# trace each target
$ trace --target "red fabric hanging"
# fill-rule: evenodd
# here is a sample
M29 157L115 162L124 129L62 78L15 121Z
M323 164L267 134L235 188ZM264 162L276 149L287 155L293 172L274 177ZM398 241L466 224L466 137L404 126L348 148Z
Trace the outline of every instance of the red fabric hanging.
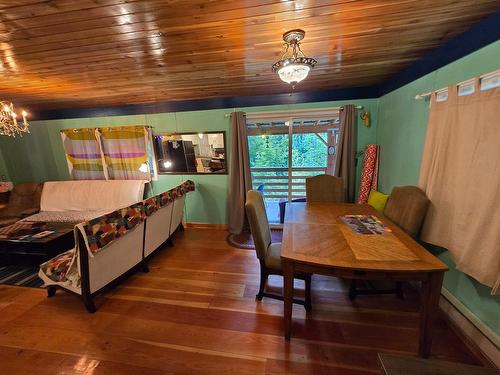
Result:
M367 203L369 194L371 190L377 190L378 180L378 164L379 146L375 144L368 144L365 148L365 156L361 175L358 199L357 204L363 204Z

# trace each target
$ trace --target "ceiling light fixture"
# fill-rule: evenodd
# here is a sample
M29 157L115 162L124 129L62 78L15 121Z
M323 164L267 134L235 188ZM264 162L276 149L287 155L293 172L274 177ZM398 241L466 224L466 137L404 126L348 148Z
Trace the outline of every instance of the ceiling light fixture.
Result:
M25 133L29 133L28 125L29 125L26 119L27 115L28 115L26 111L22 110L21 114L22 118L22 124L17 121L17 114L14 110L13 103L8 101L0 101L0 135L3 135L15 137L18 135L22 136L24 132Z
M305 31L298 29L294 29L283 34L284 46L284 51L279 61L272 66L273 72L277 73L281 80L293 86L305 79L308 75L311 69L316 65L317 61L314 59L305 56L300 47L300 41L304 39L305 35Z

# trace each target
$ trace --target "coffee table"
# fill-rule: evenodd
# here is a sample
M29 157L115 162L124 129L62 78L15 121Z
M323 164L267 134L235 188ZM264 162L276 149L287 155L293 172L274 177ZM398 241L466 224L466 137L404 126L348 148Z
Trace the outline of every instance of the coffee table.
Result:
M74 223L47 223L48 229L55 232L41 239L34 239L30 237L23 239L12 239L0 238L0 265L17 265L21 264L38 265L52 258L57 255L74 247L74 234L73 236Z

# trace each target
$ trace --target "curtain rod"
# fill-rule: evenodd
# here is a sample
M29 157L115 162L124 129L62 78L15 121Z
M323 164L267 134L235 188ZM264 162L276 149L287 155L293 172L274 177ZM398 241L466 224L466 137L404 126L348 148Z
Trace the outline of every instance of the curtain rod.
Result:
M299 114L305 114L309 112L312 114L315 112L322 113L329 111L334 111L343 110L344 106L340 106L338 107L323 108L313 109L308 109L286 110L275 111L259 112L249 112L247 113L253 117L259 116L261 113L264 117L267 114L272 114L277 115L282 114L286 116L294 113ZM226 118L230 117L231 113L235 113L236 111L224 114ZM356 109L360 110L364 108L363 106L356 106Z
M85 128L65 128L60 130L60 133L64 131L69 129L72 130L89 129L93 129L112 128L119 128L141 126L143 125L122 125L120 126L104 126ZM144 125L145 128L149 128L154 129L154 126Z
M427 92L422 93L415 95L415 100L421 100L432 95L435 92L440 92L448 89L445 87L433 91ZM500 68L499 70L493 71L479 76L480 80L498 75L500 75ZM456 86L460 86L460 85L468 82L474 79L475 78L471 78L454 84Z

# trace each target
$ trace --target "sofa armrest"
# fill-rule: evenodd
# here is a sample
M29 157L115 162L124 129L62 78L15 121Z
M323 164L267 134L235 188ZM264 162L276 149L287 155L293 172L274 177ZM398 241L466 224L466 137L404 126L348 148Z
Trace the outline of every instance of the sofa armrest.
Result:
M19 215L23 218L33 215L39 212L41 210L38 208L29 208L31 209L27 209L20 212Z

